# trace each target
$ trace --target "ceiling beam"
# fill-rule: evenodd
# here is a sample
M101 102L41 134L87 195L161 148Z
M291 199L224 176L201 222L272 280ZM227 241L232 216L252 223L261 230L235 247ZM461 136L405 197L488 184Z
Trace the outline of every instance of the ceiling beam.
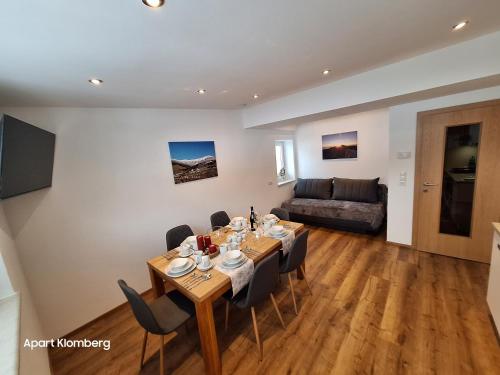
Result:
M375 69L353 76L246 108L242 112L243 125L247 128L273 124L288 124L309 121L313 117L330 115L339 111L343 112L356 107L369 107L378 103L393 105L422 99L423 95L428 97L445 95L485 87L490 87L499 83L500 71L500 31L481 37Z

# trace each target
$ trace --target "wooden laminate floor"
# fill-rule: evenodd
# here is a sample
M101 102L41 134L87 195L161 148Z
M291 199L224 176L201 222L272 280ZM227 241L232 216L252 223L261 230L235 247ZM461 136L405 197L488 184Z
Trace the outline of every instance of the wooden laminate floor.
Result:
M383 239L320 228L311 228L306 271L314 294L309 295L304 281L295 280L299 316L294 315L290 291L285 276L275 295L287 326L286 330L282 329L269 300L255 308L264 349L264 360L259 363L250 312L231 308L228 334L223 331L224 305L219 305L215 312L224 373L229 374L465 374L500 374L500 348L490 321L485 299L488 273L488 265L420 252L385 243ZM112 349L108 352L96 349L54 349L50 352L54 374L137 374L143 332L135 321L129 308L125 306L81 331L70 338L111 339ZM204 368L194 320L165 348L167 373L182 374L201 374ZM151 337L146 352L147 363L140 374L159 374L158 337Z

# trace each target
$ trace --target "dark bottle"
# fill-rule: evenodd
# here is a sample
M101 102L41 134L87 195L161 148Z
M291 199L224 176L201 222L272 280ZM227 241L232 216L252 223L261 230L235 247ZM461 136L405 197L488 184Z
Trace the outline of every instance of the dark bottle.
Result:
M251 229L253 231L255 231L255 227L254 226L256 217L255 216L254 210L252 205L251 207L250 219Z

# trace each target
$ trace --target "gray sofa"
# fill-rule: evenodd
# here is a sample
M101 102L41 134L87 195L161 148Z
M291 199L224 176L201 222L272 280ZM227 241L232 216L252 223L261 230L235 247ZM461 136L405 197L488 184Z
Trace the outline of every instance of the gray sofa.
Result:
M288 210L290 214L290 220L310 224L363 233L378 233L385 223L387 200L387 189L386 185L378 183L378 179L368 180L359 180L335 178L331 179L299 179L294 188L294 197L282 203L282 207Z

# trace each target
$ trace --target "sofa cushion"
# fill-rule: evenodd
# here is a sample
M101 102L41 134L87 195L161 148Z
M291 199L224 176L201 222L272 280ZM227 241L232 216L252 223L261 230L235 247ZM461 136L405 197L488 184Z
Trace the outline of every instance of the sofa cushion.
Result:
M301 179L299 178L297 183L294 188L295 192L295 197L298 198L321 199L330 199L332 194L332 179Z
M306 215L308 216L332 219L338 219L362 223L366 223L372 229L378 229L383 223L385 216L385 207L383 202L371 203L334 200L323 200L313 199L293 198L282 203L282 207L287 209L291 214Z
M333 199L340 200L358 202L374 203L378 201L378 184L379 178L370 180L337 178L335 177L333 182L334 186L333 191Z

